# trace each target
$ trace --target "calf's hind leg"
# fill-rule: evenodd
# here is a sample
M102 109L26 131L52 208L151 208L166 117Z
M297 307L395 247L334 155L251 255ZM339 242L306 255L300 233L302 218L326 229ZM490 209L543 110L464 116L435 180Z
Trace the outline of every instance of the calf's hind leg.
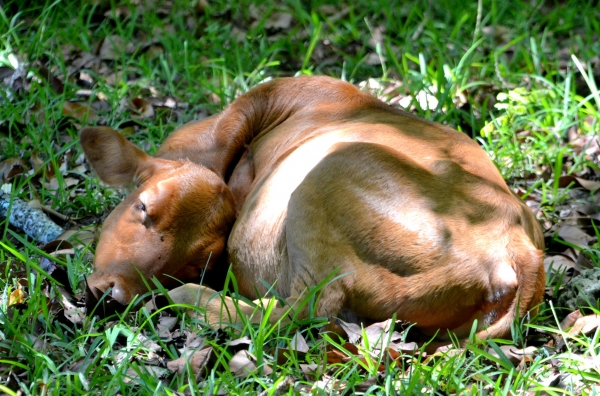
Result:
M362 278L365 274L370 278L375 278L375 284L385 287L387 274L381 274L381 263L375 262L365 263L371 253L364 248L376 250L385 249L385 242L370 240L370 231L377 227L377 213L365 204L365 200L377 203L381 196L382 185L395 187L398 175L377 163L383 146L366 143L340 143L333 147L331 152L312 169L292 194L288 206L285 237L290 269L290 297L286 300L291 303L304 295L312 288L322 286L316 293L319 297L316 314L320 316L335 317L341 309L352 308L352 301L362 294L364 283ZM379 319L384 316L375 312L355 312L362 316ZM301 307L298 317L308 316L307 307ZM388 153L386 158L396 167L396 159ZM402 195L399 189L393 188L393 194Z
M449 218L433 211L439 201L453 199L456 206L464 207L468 190L461 185L461 177L456 177L454 189L465 194L435 194L448 188L443 177L433 173L420 164L388 147L370 143L340 143L308 174L292 195L289 203L286 227L286 243L291 273L290 296L300 295L306 288L318 285L334 271L341 277L323 288L317 311L318 315L335 316L342 309L350 309L360 316L373 320L385 320L396 314L399 319L418 323L419 327L435 329L453 329L471 320L477 313L485 292L485 286L477 280L487 275L485 267L469 264L478 258L468 256L469 262L459 261L453 251L453 242L460 238L469 238L456 233L453 240ZM463 221L463 212L452 213L454 221Z

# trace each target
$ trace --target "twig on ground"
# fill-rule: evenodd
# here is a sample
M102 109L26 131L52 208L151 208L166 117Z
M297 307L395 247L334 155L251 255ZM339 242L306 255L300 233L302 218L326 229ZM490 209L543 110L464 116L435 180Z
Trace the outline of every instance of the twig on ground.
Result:
M11 198L10 194L0 191L0 218L8 218L10 224L21 229L29 236L41 244L45 244L56 239L64 230L52 221L48 217L44 212L38 209L30 207L25 201L15 197Z

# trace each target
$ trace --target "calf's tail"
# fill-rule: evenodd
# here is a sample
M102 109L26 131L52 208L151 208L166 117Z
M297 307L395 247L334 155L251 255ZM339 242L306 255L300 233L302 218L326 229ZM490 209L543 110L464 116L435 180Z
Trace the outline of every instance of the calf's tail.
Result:
M538 309L538 305L542 302L544 294L546 277L543 262L543 252L534 245L531 240L522 229L511 231L508 249L509 257L517 274L518 286L515 297L506 313L494 323L476 334L480 339L493 338L505 338L509 336L511 331L511 324L518 318L525 316L528 312L532 315L536 314ZM540 246L539 241L533 242ZM533 237L537 239L537 235Z

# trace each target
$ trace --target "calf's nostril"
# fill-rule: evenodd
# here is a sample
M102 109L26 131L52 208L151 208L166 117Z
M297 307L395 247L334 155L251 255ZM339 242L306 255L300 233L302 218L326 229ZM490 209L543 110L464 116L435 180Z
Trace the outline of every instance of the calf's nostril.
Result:
M107 317L117 312L121 312L124 308L123 303L125 300L125 296L122 288L113 280L108 281L99 279L91 276L87 284L85 302L87 314L95 313L101 317Z
M106 317L122 310L122 306L108 295L105 296L105 292L89 284L86 289L85 300L86 311L88 315L94 313L102 317Z
M120 286L116 285L113 284L112 289L112 293L111 291L112 298L123 305L126 305L126 300L125 295L123 290Z

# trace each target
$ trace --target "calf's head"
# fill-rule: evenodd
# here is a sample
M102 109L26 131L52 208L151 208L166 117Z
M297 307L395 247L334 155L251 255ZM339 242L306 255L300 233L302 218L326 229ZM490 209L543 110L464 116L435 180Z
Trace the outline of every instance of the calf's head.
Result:
M95 256L94 271L88 279L89 288L97 298L110 287L112 297L122 304L127 304L137 295L147 292L146 282L155 276L164 286L176 285L175 279L183 281L198 281L204 268L211 267L224 250L228 235L235 218L235 205L233 197L223 180L213 172L188 160L174 161L151 157L110 128L102 127L92 127L80 131L80 142L88 160L102 181L113 186L136 185L136 189L114 209L105 220Z

